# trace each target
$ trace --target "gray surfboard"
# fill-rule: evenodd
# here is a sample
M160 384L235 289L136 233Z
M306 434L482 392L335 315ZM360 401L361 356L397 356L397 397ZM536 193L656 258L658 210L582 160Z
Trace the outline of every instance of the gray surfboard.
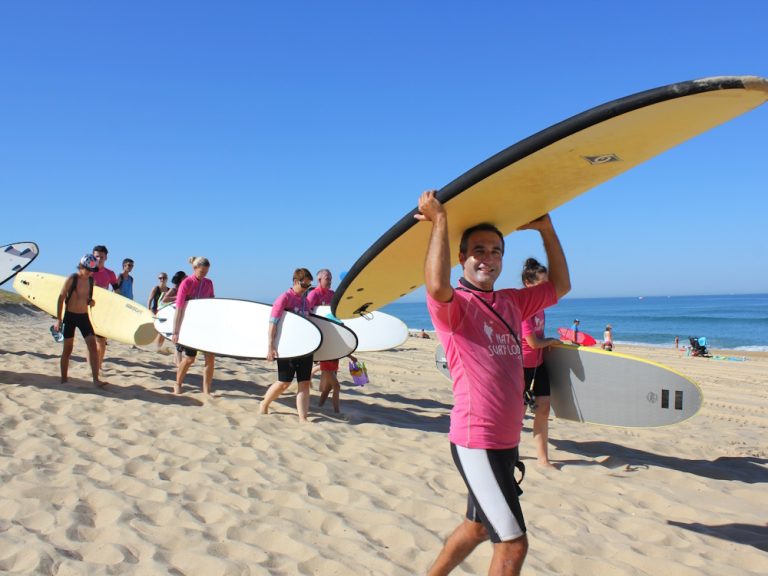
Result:
M555 345L548 348L544 357L550 380L552 410L557 418L579 422L624 427L656 427L679 423L695 415L700 408L703 400L701 389L695 382L663 365L630 355L577 346ZM448 379L452 379L443 347L439 344L435 353L436 368Z
M557 418L590 423L626 427L656 427L679 423L695 415L700 408L703 400L701 389L695 382L663 365L633 356L590 348L562 345L555 345L548 348L544 357L550 379L552 408Z

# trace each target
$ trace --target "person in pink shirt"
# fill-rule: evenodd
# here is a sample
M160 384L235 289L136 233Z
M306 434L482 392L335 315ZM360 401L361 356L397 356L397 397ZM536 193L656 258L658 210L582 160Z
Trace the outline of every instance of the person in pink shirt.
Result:
M533 434L537 455L537 463L541 466L548 468L557 468L549 462L548 452L548 422L550 410L550 383L543 356L544 350L553 344L560 343L558 339L544 337L545 319L545 312L542 310L522 322L522 329L523 361L526 398L534 413ZM522 273L522 282L525 287L533 287L548 281L548 269L533 258L529 258L525 262Z
M544 216L520 228L538 231L542 236L550 267L550 280L531 288L495 290L495 283L502 269L504 238L500 231L488 222L464 230L458 252L463 274L456 289L450 283L451 264L447 212L434 191L426 191L420 197L415 219L432 223L425 264L427 305L439 339L444 347L453 382L454 406L451 412L449 437L453 459L469 491L466 517L448 538L428 574L432 576L448 574L466 558L478 544L490 538L493 543L493 553L489 574L519 574L528 549L525 524L518 497L521 492L514 477L515 468L523 468L519 461L518 450L525 407L523 400L523 375L520 327L523 320L552 305L571 289L566 260L549 216Z
M277 360L278 370L278 380L269 387L260 405L260 414L268 414L270 404L280 396L290 385L295 377L298 382L298 390L296 398L296 405L300 422L308 422L312 362L312 354L297 358L283 359L278 357L275 341L277 330L277 325L286 310L304 316L308 316L310 312L310 306L305 295L311 286L313 278L310 272L305 268L299 268L294 271L293 278L293 286L277 298L273 305L269 323L268 341L269 345L267 361Z
M330 394L332 398L332 405L335 413L340 413L340 385L337 375L339 367L339 360L319 361L320 379L320 394L318 405L322 407ZM318 285L307 294L307 301L312 312L319 306L329 306L333 298L335 291L329 288L332 284L332 273L327 269L321 269L316 274ZM349 355L350 360L356 361L355 356Z
M108 250L106 246L102 245L98 245L93 248L92 254L98 260L98 266L97 271L92 274L94 285L107 290L111 287L115 291L118 285L118 280L116 274L105 266L108 256ZM98 362L99 370L101 371L107 347L107 339L96 334L96 345L98 356Z
M190 367L194 363L198 350L178 344L179 334L184 318L186 306L189 300L215 297L213 282L206 277L209 271L210 263L206 257L190 257L189 261L194 271L192 275L188 276L181 281L176 296L176 309L172 341L177 346L177 352L182 356L178 360L176 381L174 389L175 394L181 394L183 381ZM205 366L203 381L203 393L210 395L212 391L212 384L215 358L212 353L204 352Z

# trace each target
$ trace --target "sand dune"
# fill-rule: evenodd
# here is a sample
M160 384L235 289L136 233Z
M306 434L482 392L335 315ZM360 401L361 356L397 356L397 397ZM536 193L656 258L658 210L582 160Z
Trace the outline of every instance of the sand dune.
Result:
M0 313L0 572L11 574L356 575L407 575L424 573L464 510L465 488L451 462L446 434L451 403L450 384L433 367L434 340L411 339L397 351L362 354L372 382L362 389L343 383L341 417L317 406L313 391L311 425L298 424L293 391L276 402L269 417L257 415L258 401L276 376L273 365L218 358L214 399L200 394L202 362L192 367L185 395L172 396L174 368L170 357L116 343L109 346L105 368L106 390L91 386L83 342L78 339L68 385L58 383L59 346L48 335L49 318L6 306ZM617 574L736 575L765 573L768 562L768 415L768 358L755 354L743 363L679 357L674 350L635 348L631 352L669 365L698 381L706 393L703 409L694 419L670 428L634 430L591 426L551 420L551 458L564 466L557 472L536 468L528 418L520 452L529 464L522 499L531 541L525 574ZM455 574L485 574L492 549L484 544Z

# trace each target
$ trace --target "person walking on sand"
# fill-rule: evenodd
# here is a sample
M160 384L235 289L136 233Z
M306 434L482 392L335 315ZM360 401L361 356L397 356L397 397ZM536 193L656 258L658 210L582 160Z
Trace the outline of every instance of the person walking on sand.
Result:
M425 265L427 306L439 339L444 347L453 378L454 406L451 411L449 437L453 459L469 491L467 516L448 538L428 574L432 576L445 575L458 565L482 542L490 538L494 545L489 574L520 574L528 547L525 524L518 497L519 488L514 477L515 467L521 468L518 451L524 413L522 352L519 334L522 320L553 304L571 289L567 263L549 215L545 215L520 228L538 231L542 237L549 264L549 280L530 288L495 290L495 283L502 270L504 239L500 231L488 222L464 230L458 252L463 274L456 289L450 284L451 264L447 212L432 190L420 196L416 220L431 222Z
M339 360L319 361L320 377L320 394L318 405L322 408L330 393L332 400L332 405L335 413L340 413L340 385L337 375L339 368ZM317 307L330 305L334 295L335 291L330 288L332 284L332 273L327 269L321 269L316 274L318 285L306 295L310 311L314 312ZM355 356L349 355L349 360L356 361Z
M543 467L555 469L556 467L550 463L548 453L548 423L550 411L550 383L543 355L545 349L552 345L561 343L557 338L544 338L545 324L545 312L542 310L522 322L522 343L525 393L534 414L533 433L537 456L537 464ZM528 288L539 285L548 280L547 268L533 258L528 258L525 263L522 272L522 282L524 287Z
M206 277L209 271L210 263L206 257L190 257L189 261L194 271L192 275L188 276L180 283L176 297L176 311L172 336L172 340L181 356L178 363L176 381L174 389L174 394L181 394L183 381L190 367L194 363L198 350L178 344L180 330L183 323L187 302L194 299L215 298L213 282ZM212 386L215 358L212 353L204 352L205 364L203 382L203 392L209 396L212 392Z
M113 291L117 291L118 281L114 272L105 266L108 256L108 250L106 246L102 245L96 245L93 249L92 255L98 260L98 268L93 274L93 280L95 285L106 290L111 287ZM98 354L98 362L100 372L102 368L107 346L107 339L96 334L96 342Z
M86 343L88 350L88 359L92 373L93 383L101 388L107 384L99 379L99 366L95 335L88 313L88 307L95 305L92 298L93 286L93 274L97 268L97 260L93 255L87 254L79 261L77 273L68 277L63 286L57 302L57 319L53 329L57 332L63 332L64 337L62 355L60 361L61 383L68 383L68 371L69 363L73 349L75 329L79 330Z
M122 261L122 271L119 276L118 274L117 285L114 291L127 298L133 300L133 287L134 279L131 274L134 267L134 261L128 257Z
M160 307L161 300L166 293L171 289L168 286L168 274L162 271L158 276L158 284L154 286L149 296L146 307L152 311L153 316L157 316L157 312ZM158 351L161 351L165 339L159 332L154 340Z
M268 348L267 361L271 362L277 359L278 375L278 380L270 386L260 404L260 414L268 414L270 404L280 396L290 385L295 377L298 383L298 391L296 397L296 406L300 422L308 422L311 376L313 362L311 354L297 358L283 359L278 357L275 342L277 331L277 325L286 310L307 317L311 309L305 296L311 285L313 277L307 268L297 268L293 275L293 286L277 298L273 304L268 327Z
M612 328L610 324L608 324L605 329L603 337L603 342L601 346L603 350L609 351L613 351L613 345Z

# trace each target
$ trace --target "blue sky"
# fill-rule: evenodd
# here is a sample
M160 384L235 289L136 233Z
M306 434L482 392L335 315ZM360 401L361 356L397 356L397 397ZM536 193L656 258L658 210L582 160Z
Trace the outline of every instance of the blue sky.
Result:
M383 233L414 206L422 189L439 188L493 154L542 129L606 101L670 83L714 75L768 75L765 39L768 3L759 0L705 3L700 1L656 2L367 2L22 2L0 4L0 127L0 188L4 204L1 244L33 239L42 250L31 270L66 274L93 244L107 244L113 270L125 256L135 259L136 299L145 300L159 271L188 270L187 256L207 255L218 295L269 301L289 286L294 267L331 268L338 277ZM573 297L768 292L768 268L765 263L767 105L691 141L575 199L551 214L572 267ZM528 255L544 257L538 236L527 231L510 236L501 287L519 285L519 267Z

